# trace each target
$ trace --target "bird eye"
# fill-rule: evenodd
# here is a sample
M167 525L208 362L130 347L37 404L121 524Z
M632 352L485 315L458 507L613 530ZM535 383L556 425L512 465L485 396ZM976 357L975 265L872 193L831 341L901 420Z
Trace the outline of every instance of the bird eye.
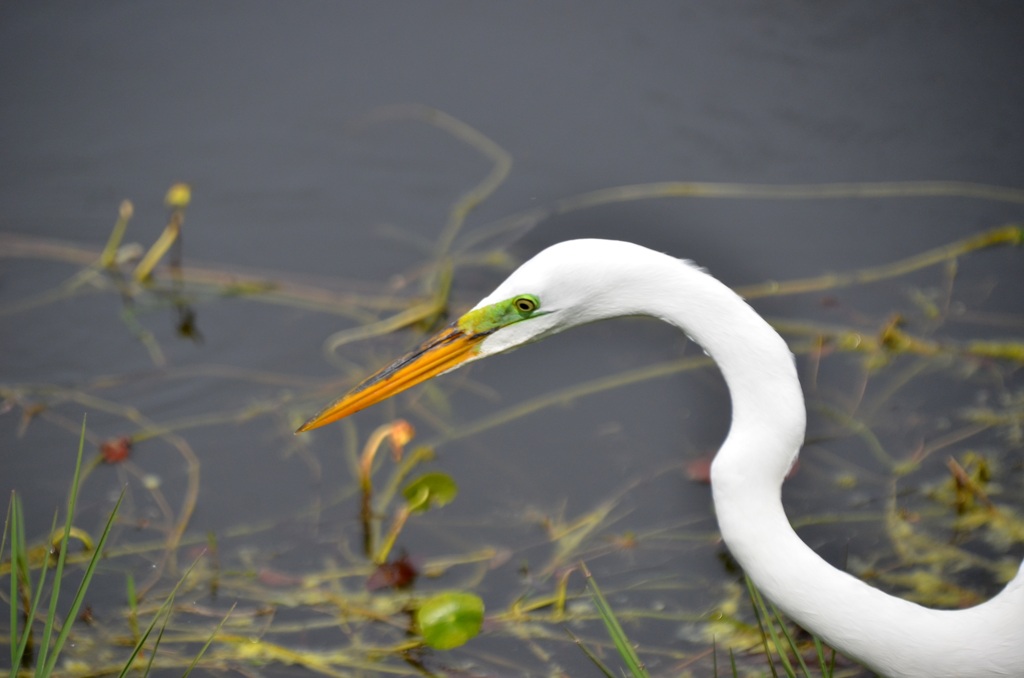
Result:
M531 313L537 309L540 303L534 298L527 296L521 296L514 299L513 304L517 311L522 314L527 314Z

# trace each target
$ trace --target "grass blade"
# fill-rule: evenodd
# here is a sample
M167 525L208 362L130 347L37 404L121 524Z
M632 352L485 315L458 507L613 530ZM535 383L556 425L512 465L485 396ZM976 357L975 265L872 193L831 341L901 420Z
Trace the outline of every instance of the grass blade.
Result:
M127 488L126 486L121 492L109 516L91 557L66 618L68 622L64 624L55 644L52 654L49 659L45 675L50 675L55 667L59 653L65 642L72 628L71 621L76 618L83 602L88 588L94 575L120 506L124 498Z
M81 462L83 453L86 429L86 417L83 417L75 468L69 493L62 539L60 543L57 562L50 594L50 603L40 644L40 652L37 661L36 676L42 675L40 671L47 663L54 623L57 615L57 608L67 554L70 547L70 538L74 517L81 477ZM66 617L62 630L62 635L66 637L65 629L69 628L74 612ZM59 647L53 649L54 664L59 651ZM51 529L51 540L53 532Z
M169 620L172 605L178 590L204 554L200 554L197 558L184 573L155 614L145 631L137 641L130 655L119 674L119 678L124 678L132 668L136 659L158 622L163 618L160 632L156 645L158 645L164 629ZM152 653L149 664L151 664L156 653L156 646L155 646ZM147 665L147 674L149 669Z
M202 647L197 655L193 659L185 673L183 674L183 678L187 678L191 672L198 664L201 659L236 607L236 603L232 605L228 612L213 631L210 636Z
M816 651L819 661L822 676L830 677L834 674L836 653L834 649L829 648L831 655L828 663L826 663L824 646L820 639L815 635L813 637Z
M603 673L606 678L615 678L615 675L611 671L589 648L581 639L574 634L570 630L566 629L567 632L576 644L599 670Z
M795 678L798 674L789 660L789 652L793 654L801 670L800 675L810 678L811 674L798 644L788 629L781 613L775 605L765 600L749 578L745 576L745 580L761 633L767 658L775 676L774 664L768 642L769 635L774 646L775 651L783 665L787 676ZM819 660L822 676L831 676L833 672L826 665L824 647L818 637L812 635ZM786 647L782 644L776 626L776 622L786 640ZM790 652L785 650L787 645Z
M11 530L11 559L10 582L10 642L11 664L11 676L16 675L17 668L20 663L20 658L17 653L18 639L17 629L18 597L19 592L17 583L20 572L19 563L18 543L20 535L18 527L18 518L19 510L17 496L12 492L8 513Z
M11 676L16 676L18 672L16 668L22 664L32 635L32 627L36 616L46 580L49 567L49 557L47 552L43 558L39 581L35 593L31 597L26 615L26 623L12 663ZM25 539L24 513L21 507L20 500L16 498L16 519L14 524L18 531L17 548L17 560L12 560L12 579L16 574L27 596L31 593L31 570L29 560L29 551ZM51 525L50 534L55 531L57 522L56 513ZM16 542L12 539L12 556L15 549ZM12 606L16 605L17 598L13 598ZM17 568L15 573L15 563Z
M774 604L769 603L773 619L778 621L780 626L789 646L801 668L804 676L810 678L810 672L804 660L797 643L790 633L783 619L781 614Z
M4 527L2 535L0 538L0 560L5 552L8 534L11 524L14 496L13 491L9 503L8 508L4 523Z
M611 608L586 566L581 564L582 569L595 604L602 619L617 650L633 676L644 677L648 675L643 665L614 614Z
M767 612L759 592L746 574L744 578L750 597L752 606L761 632L762 642L773 678L777 678L778 674L773 657L772 647L768 643L770 634L775 648L779 647L775 636L774 629L767 618ZM780 659L783 659L784 667L788 667L787 675L793 678L792 669L780 654Z
M164 615L153 647L150 653L146 667L143 673L143 678L149 676L165 631L171 615L171 611L168 609Z

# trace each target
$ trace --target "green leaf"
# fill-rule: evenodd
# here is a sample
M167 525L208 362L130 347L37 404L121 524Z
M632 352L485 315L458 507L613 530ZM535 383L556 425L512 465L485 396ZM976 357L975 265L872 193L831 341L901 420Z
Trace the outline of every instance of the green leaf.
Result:
M454 500L458 491L455 481L448 474L437 472L432 472L423 475L414 480L403 489L403 496L412 512L425 512L431 508L444 506Z
M473 594L461 592L448 592L436 595L423 601L416 613L416 621L425 644L438 650L447 650L461 646L478 634L482 626L484 615L484 604L481 598Z

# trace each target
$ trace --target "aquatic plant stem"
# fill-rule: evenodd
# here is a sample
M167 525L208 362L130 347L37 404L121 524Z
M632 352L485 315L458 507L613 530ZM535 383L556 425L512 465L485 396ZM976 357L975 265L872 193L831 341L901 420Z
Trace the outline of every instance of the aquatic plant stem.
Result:
M108 240L108 241L100 257L100 265L104 268L110 268L114 267L117 261L117 253L129 222L133 214L133 203L129 200L123 200L120 206L118 218Z

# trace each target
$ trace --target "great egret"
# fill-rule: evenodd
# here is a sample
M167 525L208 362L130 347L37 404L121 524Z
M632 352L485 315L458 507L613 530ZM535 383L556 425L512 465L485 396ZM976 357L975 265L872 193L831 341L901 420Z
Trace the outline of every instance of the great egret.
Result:
M690 263L630 243L589 239L559 243L535 255L460 319L410 353L377 372L302 425L300 433L345 417L432 377L472 361L508 350L578 325L616 316L648 314L678 327L705 349L722 371L732 399L731 428L711 467L713 499L722 538L758 588L791 618L836 649L877 672L888 676L1024 676L1024 566L998 596L973 608L937 611L891 596L830 565L801 541L787 520L781 501L781 486L802 445L805 431L805 406L792 354L783 339L743 300L723 284Z

